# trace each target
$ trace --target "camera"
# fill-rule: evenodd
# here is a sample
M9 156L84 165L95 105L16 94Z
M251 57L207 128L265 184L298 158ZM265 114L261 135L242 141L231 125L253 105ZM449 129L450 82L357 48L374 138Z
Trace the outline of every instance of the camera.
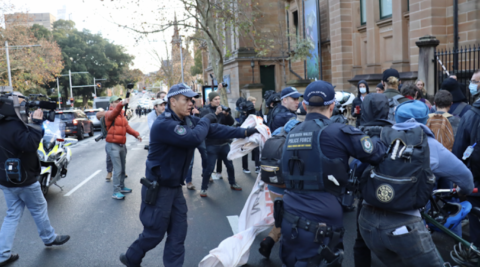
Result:
M223 82L220 84L224 87L222 88L227 88L228 86L228 84L224 82Z
M230 110L232 109L223 105L220 105L223 111L228 112L232 111Z
M38 108L46 110L50 110L49 111L47 116L47 112L44 112L43 120L48 120L53 122L55 118L56 101L50 101L50 98L42 94L32 94L28 97L15 94L15 93L4 90L0 92L0 119L3 119L7 117L16 117L20 119L25 123L28 123L28 119L32 111ZM18 98L25 99L20 104ZM38 100L41 98L44 98L48 101ZM15 106L16 102L19 105Z

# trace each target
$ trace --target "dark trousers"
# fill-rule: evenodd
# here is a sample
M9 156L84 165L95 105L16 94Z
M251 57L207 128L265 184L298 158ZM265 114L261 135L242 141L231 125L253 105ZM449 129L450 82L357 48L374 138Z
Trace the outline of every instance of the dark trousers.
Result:
M471 241L475 246L480 247L480 219L471 213L470 212L468 216L469 220L470 236ZM480 207L480 197L476 196L468 196L467 199L472 205L472 207Z
M357 234L353 250L354 250L354 259L355 267L370 267L371 265L371 252L361 235L359 226L358 221L363 205L363 198L360 198L358 204L356 217L357 221L356 223L357 229Z
M222 160L217 160L216 167L216 172L218 173L222 173Z
M226 166L227 170L229 183L232 185L235 184L235 178L234 169L232 161L228 160L227 156L230 150L229 144L222 145L210 145L212 146L207 145L207 151L208 163L207 168L203 170L202 185L201 190L207 190L208 188L209 179L213 172L215 168L217 160L219 161L223 161Z
M202 162L202 171L207 168L207 163L208 163L207 159L207 155L205 142L202 142L202 144L196 148L198 149L201 156ZM186 177L185 181L188 183L192 182L192 170L194 161L192 157L192 161L190 165L189 170Z
M187 232L187 208L186 201L183 195L182 187L170 188L166 187L162 187L159 192L157 200L155 205L147 205L142 201L140 215L140 219L144 227L144 229L137 240L129 247L126 256L130 264L139 267L146 253L154 248L163 240L165 233L167 233L167 238L164 249L163 262L165 267L172 267L183 266L185 253L184 243ZM142 186L142 200L145 199L146 187Z
M252 156L252 161L255 161L255 166L258 167L260 166L259 152L259 148L258 147L254 149L253 149L251 154ZM242 157L242 165L243 169L248 169L248 154Z

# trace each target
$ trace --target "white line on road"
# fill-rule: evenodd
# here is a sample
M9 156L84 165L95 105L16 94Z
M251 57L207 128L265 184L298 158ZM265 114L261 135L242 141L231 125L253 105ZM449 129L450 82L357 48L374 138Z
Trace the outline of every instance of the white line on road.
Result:
M96 172L82 182L74 188L68 192L68 193L64 195L66 197L71 195L72 194L82 186L94 177L99 173L101 172L101 170L97 170Z
M232 229L233 234L235 235L239 232L238 230L238 226L239 216L237 215L233 215L235 216L227 216L227 218Z

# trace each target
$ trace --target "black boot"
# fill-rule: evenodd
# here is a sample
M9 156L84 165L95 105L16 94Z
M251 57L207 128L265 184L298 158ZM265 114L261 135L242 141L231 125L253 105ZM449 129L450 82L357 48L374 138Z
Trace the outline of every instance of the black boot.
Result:
M5 261L0 263L0 266L5 266L19 259L19 255L17 254L11 254L10 258Z
M275 244L275 241L269 236L265 237L260 244L260 246L259 250L260 254L264 256L265 258L269 259L270 254L272 249Z

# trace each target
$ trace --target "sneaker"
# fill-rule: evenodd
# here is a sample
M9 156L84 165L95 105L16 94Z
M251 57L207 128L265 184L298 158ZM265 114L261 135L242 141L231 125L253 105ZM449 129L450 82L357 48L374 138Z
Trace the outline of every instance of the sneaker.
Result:
M216 173L217 178L219 179L223 179L222 174L220 173Z
M209 183L213 183L214 181L212 176L210 177L210 179L209 179ZM213 175L213 174L212 174Z
M119 258L121 262L122 263L126 266L128 267L132 267L134 266L130 264L125 254L123 252L120 256L120 258Z
M235 184L233 184L230 186L232 190L241 191L242 189L239 185Z
M126 197L121 193L114 193L112 196L112 198L120 200L122 200Z
M196 188L191 182L189 183L187 183L187 189L191 190L195 190Z
M132 191L132 189L125 187L124 186L121 190L121 193L131 193Z
M200 195L202 197L207 197L207 194L206 190L201 190Z
M247 174L250 174L252 172L247 169L243 169L243 172Z
M124 178L128 178L128 175L127 174L123 175L126 177Z
M1 266L5 266L19 259L19 255L17 254L11 254L10 258L5 261L1 262L0 265Z
M48 244L45 244L45 246L60 245L62 245L67 242L70 238L70 236L68 235L57 235L57 236L53 242Z
M106 181L107 182L111 182L111 181L113 174L112 176L112 172L110 172L107 174Z
M257 166L255 170L255 173L258 173L256 174L260 173L260 166Z
M265 237L260 244L259 253L265 257L265 258L269 259L270 254L272 249L275 244L275 241L269 236Z

